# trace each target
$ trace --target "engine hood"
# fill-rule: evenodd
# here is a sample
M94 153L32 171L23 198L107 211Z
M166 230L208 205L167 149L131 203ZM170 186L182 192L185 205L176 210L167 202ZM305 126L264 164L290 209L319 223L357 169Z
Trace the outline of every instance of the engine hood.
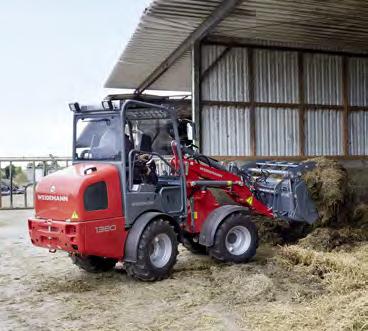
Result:
M36 217L45 219L60 220L81 221L101 219L109 217L118 217L122 216L122 198L119 172L117 167L111 164L97 163L79 163L58 171L43 178L37 184L34 197L34 201ZM87 209L85 205L88 198L85 194L87 189L96 183L105 183L107 194L107 206L101 207L96 204L97 210L91 210L91 206ZM89 205L93 206L94 202L90 201Z

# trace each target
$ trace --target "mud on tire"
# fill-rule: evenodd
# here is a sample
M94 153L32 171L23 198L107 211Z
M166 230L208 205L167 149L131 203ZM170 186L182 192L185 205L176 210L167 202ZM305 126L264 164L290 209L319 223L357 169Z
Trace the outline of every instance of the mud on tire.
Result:
M114 268L117 262L117 260L109 258L105 258L97 256L86 256L74 255L70 255L70 257L75 265L84 270L91 273L105 272L110 270Z
M216 232L213 246L208 249L210 256L217 260L225 262L244 263L249 261L256 253L258 245L258 235L256 226L251 220L249 215L238 213L234 213L228 217L221 223Z
M164 279L170 276L177 259L178 251L178 245L177 236L173 228L167 220L157 219L149 223L143 232L139 241L137 255L137 259L136 263L126 262L125 267L128 275L143 281L155 281Z

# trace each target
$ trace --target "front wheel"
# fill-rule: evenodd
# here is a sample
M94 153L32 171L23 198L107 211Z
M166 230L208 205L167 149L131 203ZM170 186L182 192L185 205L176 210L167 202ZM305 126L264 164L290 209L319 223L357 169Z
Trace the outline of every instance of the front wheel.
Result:
M236 214L232 214L223 221L218 228L215 235L214 245L208 249L209 251L209 255L218 261L240 263L248 262L256 253L258 245L258 236L257 229L254 223L250 220L250 216L248 215L238 213Z
M143 232L139 241L137 255L137 259L136 263L126 262L125 267L129 275L143 281L153 281L165 279L171 274L178 254L178 245L177 236L173 228L168 221L157 219L148 224Z
M105 272L110 270L114 268L117 262L117 260L109 258L107 258L96 256L86 256L74 255L70 255L70 257L75 265L76 265L80 268L88 272L93 273Z

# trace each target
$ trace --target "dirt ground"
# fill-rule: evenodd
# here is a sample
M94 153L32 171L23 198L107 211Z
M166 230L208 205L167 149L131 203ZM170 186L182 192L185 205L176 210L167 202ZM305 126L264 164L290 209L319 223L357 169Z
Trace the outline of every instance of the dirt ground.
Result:
M33 214L31 210L0 212L0 330L198 330L368 330L368 243L362 243L334 252L325 253L304 249L298 246L280 247L261 246L254 261L243 265L232 265L218 264L206 256L195 256L181 248L175 271L170 279L154 283L143 283L131 279L122 271L115 271L103 274L87 274L73 265L65 253L59 252L52 254L46 250L34 247L30 243L27 232L27 217Z

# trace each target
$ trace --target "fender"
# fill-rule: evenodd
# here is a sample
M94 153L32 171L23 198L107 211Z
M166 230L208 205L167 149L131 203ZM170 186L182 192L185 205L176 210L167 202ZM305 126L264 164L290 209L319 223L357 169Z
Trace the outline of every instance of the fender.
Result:
M139 216L134 223L132 227L128 232L128 233L125 245L124 260L126 262L133 262L133 263L137 261L137 253L139 241L142 234L144 230L148 224L150 222L154 219L162 215L166 220L168 217L168 215L159 212L155 212L147 212Z
M237 212L249 214L249 210L248 208L236 205L224 205L212 211L209 215L204 223L200 234L199 243L207 247L211 247L213 245L215 236L217 229L224 219L234 212Z

